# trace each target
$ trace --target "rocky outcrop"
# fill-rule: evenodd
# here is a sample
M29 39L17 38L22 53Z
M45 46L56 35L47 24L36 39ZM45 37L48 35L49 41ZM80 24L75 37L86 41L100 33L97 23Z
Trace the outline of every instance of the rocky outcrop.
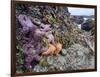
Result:
M56 71L65 71L63 70L69 71L74 70L85 69L94 68L94 62L93 62L95 58L94 49L94 45L90 45L93 44L94 44L94 34L92 34L92 31L86 32L82 30L79 29L73 22L70 18L70 14L67 7L57 6L48 6L50 5L44 6L39 6L23 4L17 4L16 7L16 38L17 42L16 45L17 55L16 53L17 60L16 67L16 71L20 73L21 72L37 72ZM49 51L50 53L46 55L42 55L43 53L47 53ZM53 54L51 55L52 52L56 53L58 55ZM51 47L51 45L54 49L53 51ZM91 41L90 39L91 37Z

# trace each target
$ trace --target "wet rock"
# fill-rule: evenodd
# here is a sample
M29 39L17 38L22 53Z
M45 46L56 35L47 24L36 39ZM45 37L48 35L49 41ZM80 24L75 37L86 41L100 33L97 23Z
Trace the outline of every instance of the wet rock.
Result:
M92 28L91 23L85 22L87 23L84 23L81 25L81 29L86 31L90 31Z

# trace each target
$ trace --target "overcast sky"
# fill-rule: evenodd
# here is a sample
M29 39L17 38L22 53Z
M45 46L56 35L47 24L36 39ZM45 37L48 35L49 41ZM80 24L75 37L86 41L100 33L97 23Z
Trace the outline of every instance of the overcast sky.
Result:
M68 9L72 16L73 15L94 15L94 9L88 8L80 8L68 7Z

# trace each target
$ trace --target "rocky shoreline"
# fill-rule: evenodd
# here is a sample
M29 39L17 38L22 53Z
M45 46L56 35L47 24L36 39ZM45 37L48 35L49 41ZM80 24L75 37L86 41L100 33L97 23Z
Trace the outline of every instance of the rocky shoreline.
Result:
M31 5L17 4L16 7L16 48L17 52L16 56L17 60L16 65L16 71L17 73L32 72L43 72L62 71L80 70L83 69L92 69L96 66L94 66L95 56L95 49L94 51L95 45L94 46L95 39L95 28L94 24L95 25L93 21L89 22L90 23L89 26L92 26L90 30L88 31L77 28L79 27L71 20L70 15L70 14L67 7L55 6L39 6ZM48 50L49 54L45 53L48 55L43 55L43 52L47 52ZM85 29L87 29L87 26L85 25L86 26ZM54 47L54 51L53 49L52 47ZM56 44L60 43L59 44L59 45ZM49 47L52 46L51 48Z

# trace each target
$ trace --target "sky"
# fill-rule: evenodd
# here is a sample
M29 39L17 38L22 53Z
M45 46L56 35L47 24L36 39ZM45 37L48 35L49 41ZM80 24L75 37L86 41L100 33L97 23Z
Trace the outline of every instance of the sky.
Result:
M92 15L94 15L94 9L90 8L78 8L74 7L76 8L72 7L68 7L68 9L72 16L73 15L89 15L87 16Z

